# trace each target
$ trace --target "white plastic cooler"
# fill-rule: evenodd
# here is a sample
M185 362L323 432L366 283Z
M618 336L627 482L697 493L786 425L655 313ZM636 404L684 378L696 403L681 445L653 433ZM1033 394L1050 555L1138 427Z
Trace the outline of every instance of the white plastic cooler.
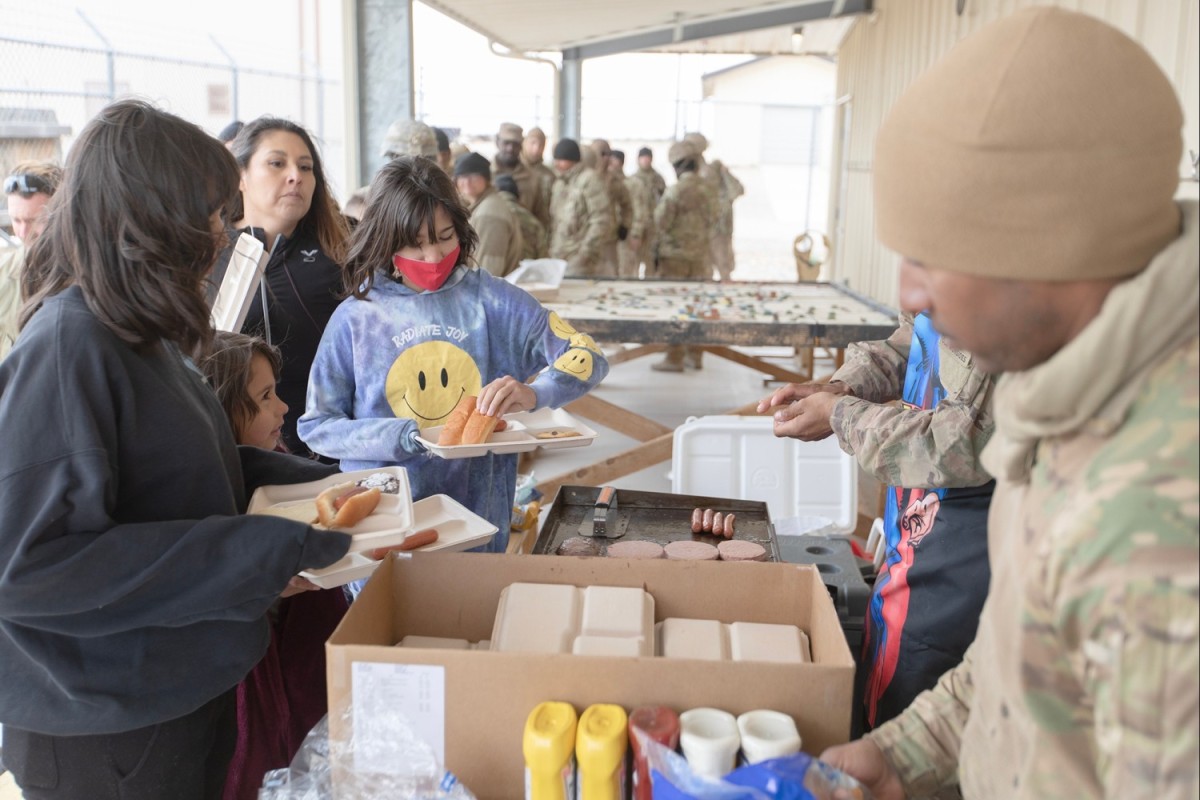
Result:
M812 515L828 517L837 531L847 534L855 529L857 518L857 466L852 456L843 452L833 436L818 442L803 442L773 435L773 418L765 416L707 416L689 419L675 430L671 478L673 493L765 501L772 520Z

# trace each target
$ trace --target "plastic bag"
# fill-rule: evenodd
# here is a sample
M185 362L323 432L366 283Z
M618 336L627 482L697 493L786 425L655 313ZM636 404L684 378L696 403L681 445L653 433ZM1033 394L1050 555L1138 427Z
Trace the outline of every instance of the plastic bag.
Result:
M432 748L416 735L404 714L397 712L374 716L373 728L347 740L330 740L327 716L310 731L289 767L268 772L259 791L259 800L373 800L384 797L397 800L476 800L471 792L439 764ZM343 730L354 731L349 706L343 716Z
M871 793L853 778L805 753L770 760L736 769L720 780L700 776L691 770L684 757L635 729L633 735L637 736L649 762L654 800L871 800Z

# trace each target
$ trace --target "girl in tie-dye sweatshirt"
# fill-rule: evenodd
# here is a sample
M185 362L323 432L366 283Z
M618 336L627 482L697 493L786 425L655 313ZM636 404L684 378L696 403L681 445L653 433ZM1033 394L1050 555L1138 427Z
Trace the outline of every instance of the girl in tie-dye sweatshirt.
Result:
M447 494L499 528L487 551L505 552L516 485L517 455L492 455L446 460L426 451L416 439L420 430L442 424L463 395L477 395L479 411L495 416L547 407L557 408L584 395L605 377L609 366L595 342L546 309L523 290L468 264L477 240L449 177L427 158L401 157L382 167L372 184L364 217L354 233L344 272L351 295L338 307L327 326L310 374L306 412L297 425L301 437L314 451L340 460L343 471L398 465L407 468L414 501L435 494Z

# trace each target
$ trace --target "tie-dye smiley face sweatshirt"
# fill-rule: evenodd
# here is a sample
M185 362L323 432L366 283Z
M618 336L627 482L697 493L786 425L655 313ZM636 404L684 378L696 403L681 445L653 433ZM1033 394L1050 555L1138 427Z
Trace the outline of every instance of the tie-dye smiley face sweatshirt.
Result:
M499 531L484 551L506 551L516 480L517 455L492 455L446 460L426 451L415 438L420 430L441 425L463 395L478 395L482 387L506 375L522 380L537 374L531 385L537 396L537 408L557 408L586 394L608 374L608 363L594 341L545 308L527 292L482 270L459 266L438 291L416 292L381 274L364 300L349 297L336 309L326 328L310 373L305 413L298 422L299 435L315 452L340 460L343 472L397 464L407 469L414 500L445 493L497 526Z

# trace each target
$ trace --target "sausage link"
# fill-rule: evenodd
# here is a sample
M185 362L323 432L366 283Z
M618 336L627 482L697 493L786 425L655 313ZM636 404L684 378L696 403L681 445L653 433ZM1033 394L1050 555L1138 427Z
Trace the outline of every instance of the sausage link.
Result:
M703 531L711 533L712 531L715 511L711 509L705 509L703 515L703 522L702 527Z
M697 533L701 532L703 525L703 509L699 508L695 508L692 514L691 523L691 529L693 533Z
M712 530L712 534L715 536L724 536L725 527L724 516L722 512L715 512L713 517Z
M438 538L438 531L434 528L424 529L408 535L403 542L396 549L403 551L413 550L426 545L436 542Z
M735 529L734 529L736 517L732 512L725 517L725 527L724 534L726 539L733 539L735 534Z

